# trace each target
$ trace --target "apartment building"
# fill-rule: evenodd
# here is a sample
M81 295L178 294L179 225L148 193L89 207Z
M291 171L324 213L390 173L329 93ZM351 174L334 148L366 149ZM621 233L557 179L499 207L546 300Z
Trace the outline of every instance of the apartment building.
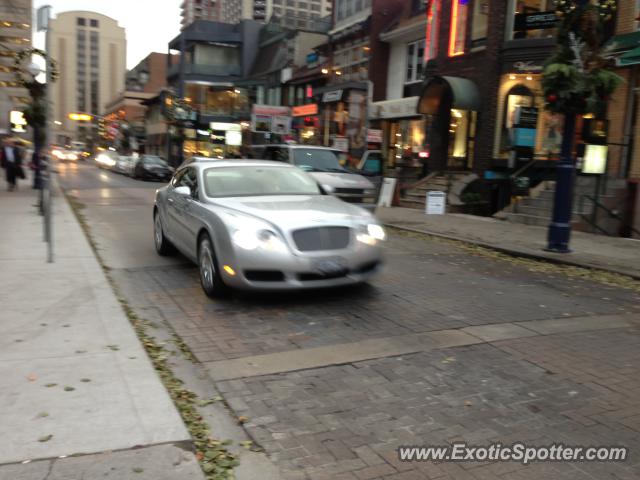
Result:
M13 113L15 118L11 119L11 112L21 112L30 100L28 92L17 85L13 70L15 52L31 46L32 25L32 0L14 0L0 3L0 133L9 133L12 127L10 122L21 122L19 113ZM13 128L18 131L25 128Z

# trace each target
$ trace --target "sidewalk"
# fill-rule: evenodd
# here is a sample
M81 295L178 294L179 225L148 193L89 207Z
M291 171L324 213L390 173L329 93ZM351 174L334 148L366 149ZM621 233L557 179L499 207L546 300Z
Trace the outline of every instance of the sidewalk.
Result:
M23 181L21 191L9 193L0 181L0 217L2 225L0 236L0 418L0 479L26 479L99 478L174 479L202 479L203 475L190 448L190 437L180 417L147 357L66 201L59 193L54 198L55 263L46 263L46 245L43 241L42 220L34 206L37 194Z
M571 243L572 253L564 254L545 252L547 233L547 229L542 227L514 224L491 218L457 214L437 215L426 215L420 210L395 207L391 208L380 207L375 211L378 218L387 225L421 232L475 244L511 254L589 268L595 268L621 274L640 279L640 241L636 240L590 234L581 232L572 232Z

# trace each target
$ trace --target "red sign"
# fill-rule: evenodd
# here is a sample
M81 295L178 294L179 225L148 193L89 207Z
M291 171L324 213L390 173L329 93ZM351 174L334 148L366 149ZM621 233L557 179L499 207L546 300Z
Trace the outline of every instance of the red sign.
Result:
M300 106L292 107L292 116L296 117L318 115L318 104L309 104Z

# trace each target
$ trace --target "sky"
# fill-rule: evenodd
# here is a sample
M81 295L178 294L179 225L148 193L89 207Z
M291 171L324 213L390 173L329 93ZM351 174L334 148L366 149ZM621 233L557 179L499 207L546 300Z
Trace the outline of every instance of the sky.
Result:
M127 68L132 68L152 52L166 53L168 42L180 33L180 0L33 0L34 10L44 5L52 5L54 18L58 13L75 10L93 11L113 18L126 30L127 48ZM44 35L37 32L34 36L34 45L40 48L44 47Z

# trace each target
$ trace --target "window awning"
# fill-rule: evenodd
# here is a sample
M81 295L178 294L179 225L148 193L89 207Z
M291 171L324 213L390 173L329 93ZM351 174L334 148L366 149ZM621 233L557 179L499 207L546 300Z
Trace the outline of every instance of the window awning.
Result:
M461 110L480 111L482 103L478 87L473 81L462 77L436 76L428 80L424 87L418 103L418 112L424 114L437 114L441 102L445 96L450 96L451 104L451 108L455 108Z

